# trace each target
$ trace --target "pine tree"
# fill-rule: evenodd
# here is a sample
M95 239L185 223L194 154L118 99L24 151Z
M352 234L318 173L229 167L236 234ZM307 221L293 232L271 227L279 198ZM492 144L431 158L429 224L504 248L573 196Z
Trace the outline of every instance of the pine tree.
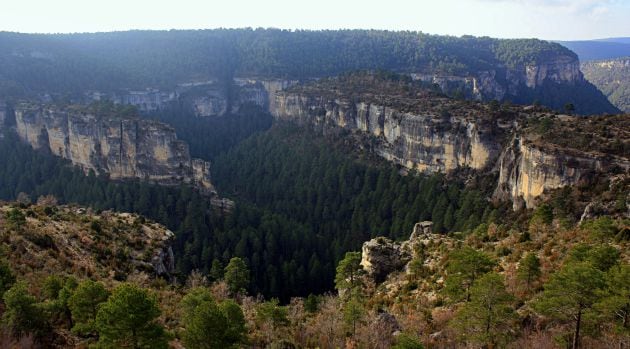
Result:
M580 348L580 339L583 319L592 311L595 304L600 301L606 286L603 272L595 268L589 262L570 262L563 266L560 270L553 274L548 283L544 285L544 291L532 304L533 308L541 314L562 321L573 324L573 336L572 349Z
M447 268L447 274L445 290L448 295L455 301L463 299L469 302L470 298L470 290L475 281L484 274L492 270L495 264L493 260L483 252L479 251L467 246L459 250L452 252L449 256Z
M510 329L513 328L513 322L516 317L511 303L515 300L507 291L504 283L504 279L499 273L488 273L477 280L471 288L471 296L470 301L466 303L458 313L452 324L464 340L483 345L489 348L498 347L505 345L509 336Z
M360 277L363 271L361 264L360 266L361 258L361 252L347 252L343 260L340 261L336 269L336 273L335 282L336 288L340 291L350 290L351 291L361 286Z
M92 334L95 330L95 323L99 305L107 301L109 294L102 283L89 280L85 280L80 283L68 301L68 305L70 309L74 323L73 332L83 335Z
M231 294L235 295L246 291L250 281L250 273L245 262L241 258L237 257L233 257L228 264L225 269L224 278L227 284L229 290Z
M519 265L518 272L518 277L520 280L525 282L528 293L529 292L531 285L540 277L541 273L540 266L540 262L538 258L535 253L528 253L521 261Z
M156 322L160 314L156 299L145 290L131 284L122 284L116 288L106 302L99 307L96 318L95 327L100 336L95 348L110 348L155 349L168 348L168 336L163 327Z

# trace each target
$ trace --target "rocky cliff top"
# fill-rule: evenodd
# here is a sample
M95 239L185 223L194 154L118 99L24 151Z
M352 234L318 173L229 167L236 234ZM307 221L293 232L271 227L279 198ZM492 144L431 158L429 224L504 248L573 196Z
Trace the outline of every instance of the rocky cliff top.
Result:
M358 72L333 78L328 78L308 83L296 85L277 93L289 95L293 94L330 100L338 99L353 102L360 102L395 108L398 112L431 116L437 119L443 119L453 117L478 121L502 119L506 122L538 113L543 112L544 108L533 107L525 108L509 104L505 104L500 107L478 101L460 100L449 97L441 92L439 88L433 84L420 81L415 81L407 76L389 73Z
M621 115L581 117L563 115L557 116L545 116L530 119L526 131L528 141L542 149L555 150L578 155L598 157L607 156L613 156L630 161L630 114Z
M77 206L57 206L53 197L44 197L35 205L4 203L0 204L0 237L7 259L18 274L32 279L53 274L73 274L100 280L115 280L122 281L133 275L143 278L151 278L158 275L167 276L174 271L174 261L170 246L174 234L162 225L150 221L141 216L134 214L105 211L97 213L90 209Z
M102 102L84 106L71 105L65 106L31 103L20 103L15 110L16 131L19 137L34 148L49 151L55 155L69 160L86 171L93 171L98 174L106 174L113 179L141 179L165 185L191 184L205 193L213 195L217 194L210 180L210 162L191 158L189 151L188 144L178 139L174 129L165 123L138 117L136 108L129 106L116 105L110 102Z
M398 75L357 73L292 87L276 94L276 101L273 113L276 119L293 121L305 125L313 125L325 132L341 128L351 132L357 145L368 144L374 153L406 168L426 173L456 173L460 169L473 169L479 174L498 173L499 177L493 197L500 200L512 200L515 209L536 206L536 198L553 189L591 182L598 177L627 172L630 168L630 115L619 115L580 117L559 114L543 107L533 105L527 106L496 102L486 103L450 98L440 93L433 87Z

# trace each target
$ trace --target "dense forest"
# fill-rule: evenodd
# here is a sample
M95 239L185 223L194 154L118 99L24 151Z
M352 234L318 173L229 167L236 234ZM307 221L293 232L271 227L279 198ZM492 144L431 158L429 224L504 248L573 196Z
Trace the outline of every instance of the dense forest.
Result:
M585 62L581 66L582 71L587 79L601 90L616 107L625 112L630 112L630 56L606 60ZM628 46L628 54L630 54L630 43Z
M353 158L344 149L320 136L290 127L276 127L235 144L240 139L269 127L269 115L260 112L236 117L227 121L218 119L198 119L165 112L158 117L171 123L196 155L214 160L213 175L221 193L234 198L237 204L233 212L225 217L216 213L206 199L188 187L162 187L141 182L113 182L73 168L60 159L34 151L8 133L1 142L3 172L0 176L1 185L0 199L15 199L21 191L33 198L51 193L62 202L74 202L102 209L110 208L125 212L136 212L161 222L176 232L175 248L179 271L184 275L195 269L209 274L214 264L224 266L232 256L241 256L252 269L251 291L287 300L289 296L323 292L331 289L335 267L346 251L358 249L362 242L374 236L385 234L393 238L404 238L409 234L414 223L423 220L434 220L437 231L470 230L482 222L491 220L499 213L487 203L483 191L465 189L455 182L447 184L443 177L402 176L396 168L379 160L362 160Z
M336 75L343 72L362 69L384 69L402 72L426 71L465 75L478 71L535 62L559 55L575 57L575 54L560 45L538 40L502 40L489 38L436 36L415 32L399 32L374 30L296 31L269 29L218 29L191 31L138 31L107 33L54 35L0 33L0 92L10 95L49 92L83 92L90 89L105 91L117 88L143 88L151 86L173 89L177 83L213 77L228 78L236 75L290 78L296 79Z

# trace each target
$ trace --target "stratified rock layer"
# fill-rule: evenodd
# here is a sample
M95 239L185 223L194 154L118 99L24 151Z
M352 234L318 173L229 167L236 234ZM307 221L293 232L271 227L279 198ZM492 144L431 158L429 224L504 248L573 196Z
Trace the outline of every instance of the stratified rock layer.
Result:
M87 171L91 170L98 174L108 174L111 179L127 179L136 178L167 185L173 185L181 183L189 183L209 193L215 192L210 180L210 166L208 162L190 157L188 146L185 142L178 140L174 131L171 127L157 121L135 118L109 117L100 117L75 110L68 110L24 104L16 108L15 115L17 132L20 138L36 149L47 149L53 154L69 160Z
M361 76L326 81L278 92L271 112L277 120L294 122L328 132L332 130L344 130L354 136L357 145L401 166L424 173L447 173L466 168L482 172L498 172L499 176L494 198L512 200L515 209L524 206L535 207L537 198L546 191L577 183L596 175L607 175L610 169L619 168L623 171L630 169L630 160L627 155L619 156L582 149L559 147L531 140L537 138L527 126L529 120L569 118L568 123L580 124L588 119L573 117L558 117L547 112L537 112L535 107L507 107L503 112L480 103L459 102L431 93L414 90L412 86ZM622 123L617 131L622 135L627 134L627 123ZM596 132L610 132L600 130L610 126L603 125ZM538 73L532 73L531 79L535 80Z

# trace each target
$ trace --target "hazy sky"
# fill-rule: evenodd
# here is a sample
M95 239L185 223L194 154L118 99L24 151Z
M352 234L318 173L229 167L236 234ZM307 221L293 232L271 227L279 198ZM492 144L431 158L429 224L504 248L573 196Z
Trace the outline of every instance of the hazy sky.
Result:
M500 37L537 37L547 39L588 39L621 36L630 36L630 0L376 0L180 0L39 0L0 0L0 30L26 32L87 32L138 29L191 29L229 27L271 27L293 29L330 29L349 28L405 30L417 30L432 34L469 35Z

